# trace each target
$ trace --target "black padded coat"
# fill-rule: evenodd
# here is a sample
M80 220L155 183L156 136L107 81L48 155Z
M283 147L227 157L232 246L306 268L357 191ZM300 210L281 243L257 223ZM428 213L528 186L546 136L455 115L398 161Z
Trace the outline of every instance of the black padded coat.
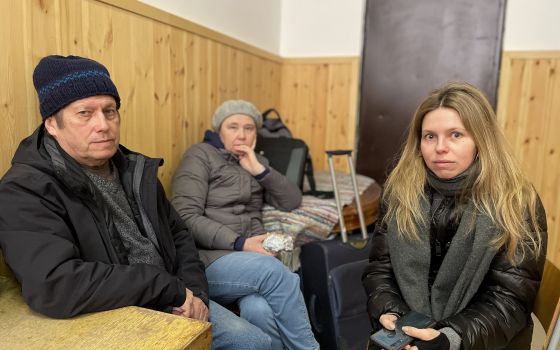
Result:
M139 228L143 232L146 224L150 223L155 231L166 270L147 264L128 265L127 254L117 248L122 243L100 194L76 162L60 148L41 126L30 136L22 141L12 161L12 166L0 182L0 243L5 259L21 285L23 298L33 310L55 318L65 318L79 314L133 305L163 310L182 305L186 297L185 287L191 289L194 295L208 303L206 278L192 236L166 198L163 188L157 177L157 170L162 160L149 158L120 146L113 159Z
M538 259L526 258L517 266L510 265L504 250L499 251L494 258L479 291L471 300L465 309L448 318L439 321L435 328L451 327L462 339L462 349L486 349L530 349L533 324L530 316L542 276L546 251L547 230L544 210L539 201L539 223L542 230L544 247ZM410 310L404 301L391 266L391 255L387 241L387 226L381 224L381 218L375 227L369 264L365 269L362 279L368 298L368 310L374 331L381 327L378 321L382 314L391 312L402 315ZM380 218L384 216L385 209L381 208Z

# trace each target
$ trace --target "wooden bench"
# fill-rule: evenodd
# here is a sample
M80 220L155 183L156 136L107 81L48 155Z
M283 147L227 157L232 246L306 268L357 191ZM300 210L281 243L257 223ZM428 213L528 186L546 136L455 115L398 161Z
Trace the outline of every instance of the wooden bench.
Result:
M31 310L22 299L20 287L4 262L0 253L0 347L7 349L39 349L43 350L54 349L183 349L202 350L209 349L211 345L211 323L199 321L139 307L130 306L108 311L93 313L62 320L46 317Z

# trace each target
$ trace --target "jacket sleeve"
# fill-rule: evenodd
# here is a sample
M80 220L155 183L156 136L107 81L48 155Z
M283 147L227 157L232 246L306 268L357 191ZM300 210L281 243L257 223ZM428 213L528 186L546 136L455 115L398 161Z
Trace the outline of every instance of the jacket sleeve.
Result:
M547 233L545 212L542 208L539 222L544 246L539 257L527 256L515 267L507 260L505 251L500 251L493 260L490 269L482 283L478 292L464 310L449 318L439 322L440 326L447 326L452 328L461 336L464 349L499 349L506 348L510 341L530 323L530 316L542 277L546 252Z
M177 268L176 273L177 277L181 279L185 286L192 291L194 296L198 297L208 305L208 285L205 273L205 266L199 258L198 252L192 235L175 210L166 198L162 185L158 182L158 188L165 211L168 216L168 224L172 234L176 252Z
M367 308L372 325L374 330L380 329L379 318L382 314L389 313L394 313L402 315L408 312L409 308L404 301L397 283L392 267L389 248L387 241L387 228L382 219L386 213L383 204L380 209L380 214L373 233L369 262L362 276L362 282L366 292L367 298Z
M287 177L283 175L268 165L268 161L263 157L259 157L259 161L270 171L263 178L258 180L258 181L265 190L264 197L265 202L278 209L284 211L290 211L299 207L302 200L302 193L298 187L287 179Z
M21 285L23 298L33 310L54 318L65 318L85 313L107 310L132 305L163 309L172 306L181 306L185 299L185 286L180 279L157 267L146 264L124 265L98 261L85 261L77 244L88 244L88 242L76 242L76 236L60 197L65 195L57 184L52 179L45 175L18 174L10 179L5 178L0 186L0 195L3 204L0 213L0 243L7 263L11 268Z
M181 218L191 231L198 246L204 249L216 249L233 250L234 243L239 234L222 224L209 218L204 215L205 211L208 193L211 170L209 166L209 161L202 150L194 148L190 148L185 154L172 179L172 197L171 202Z

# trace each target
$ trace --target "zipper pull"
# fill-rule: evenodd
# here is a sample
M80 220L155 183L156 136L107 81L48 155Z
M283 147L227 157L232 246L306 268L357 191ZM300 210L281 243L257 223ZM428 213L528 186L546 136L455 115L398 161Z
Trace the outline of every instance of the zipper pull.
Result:
M442 252L441 243L440 244L439 240L437 240L435 241L436 255L437 257L441 257L442 256Z

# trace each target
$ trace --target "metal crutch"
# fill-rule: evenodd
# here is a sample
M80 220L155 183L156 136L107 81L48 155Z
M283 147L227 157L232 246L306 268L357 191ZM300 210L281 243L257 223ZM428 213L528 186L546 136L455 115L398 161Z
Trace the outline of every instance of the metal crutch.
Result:
M354 166L352 159L352 150L333 150L331 151L326 151L327 154L333 189L335 196L335 200L339 216L339 221L341 232L342 242L347 244L348 240L347 230L344 221L344 220L336 178L336 174L334 169L333 156L346 155L347 159L353 186L361 231L363 240L367 241L368 237L359 194Z

